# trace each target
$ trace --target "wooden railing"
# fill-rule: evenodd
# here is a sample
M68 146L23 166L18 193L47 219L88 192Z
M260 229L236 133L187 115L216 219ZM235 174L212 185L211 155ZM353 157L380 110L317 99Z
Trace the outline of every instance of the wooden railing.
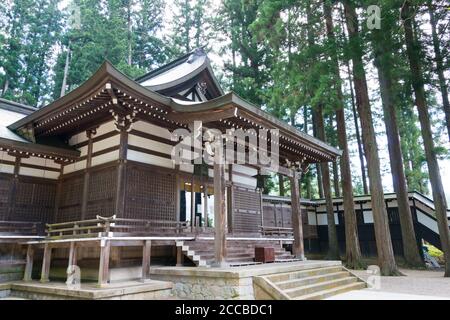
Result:
M288 236L293 236L293 230L292 228L284 227L279 227L265 226L261 226L261 231L263 235L269 235Z
M84 220L51 224L47 224L46 229L47 237L52 238L97 237L113 235L114 236L134 236L167 235L167 233L173 233L177 234L182 233L187 226L186 222L182 222L162 220L150 220L136 219L116 218L115 216L107 217L96 216L96 219Z
M43 228L42 223L36 222L12 221L0 221L0 235L5 236L32 236L42 234Z

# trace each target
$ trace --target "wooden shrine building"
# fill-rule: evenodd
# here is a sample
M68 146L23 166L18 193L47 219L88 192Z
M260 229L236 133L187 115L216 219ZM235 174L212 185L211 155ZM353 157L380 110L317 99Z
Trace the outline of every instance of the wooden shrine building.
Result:
M201 121L205 128L217 129L224 133L228 129L277 129L279 166L276 171L290 178L292 212L289 226L277 232L292 242L292 258L303 258L302 218L300 213L299 176L312 163L335 161L341 152L319 140L299 131L232 93L224 94L212 71L207 54L198 49L133 81L106 61L93 76L73 91L40 109L0 100L0 217L1 233L0 247L22 244L27 248L25 279L32 278L33 262L37 255L42 259L41 280L46 281L57 260L74 265L85 260L87 266L99 262L98 282L103 285L109 278L109 265L128 266L136 259L143 259L142 276L146 277L151 256L163 263L168 256L173 256L176 263L190 262L197 265L222 265L239 261L227 244L240 239L270 240L270 233L264 232L261 191L258 187L258 179L265 169L255 164L176 164L171 155L178 142L173 140L172 132L177 129L191 129L193 121ZM203 253L204 259L200 255L188 256L194 248ZM280 248L280 255L290 256L285 252ZM189 242L191 250L185 248Z

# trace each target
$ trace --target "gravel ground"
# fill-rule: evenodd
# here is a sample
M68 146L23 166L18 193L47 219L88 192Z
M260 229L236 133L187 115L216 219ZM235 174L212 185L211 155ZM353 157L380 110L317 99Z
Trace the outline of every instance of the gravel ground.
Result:
M443 278L444 272L442 271L420 270L400 269L405 276L391 277L386 277L384 276L380 278L380 286L377 290L372 288L368 289L360 290L361 294L361 298L370 298L371 296L375 299L382 297L385 292L385 299L402 299L402 294L404 299L412 298L417 299L421 296L429 296L423 299L437 297L450 299L450 278ZM350 270L355 274L365 280L371 275L364 270ZM358 298L357 291L352 291L352 294L344 294L335 296L335 298ZM406 295L415 295L409 297Z

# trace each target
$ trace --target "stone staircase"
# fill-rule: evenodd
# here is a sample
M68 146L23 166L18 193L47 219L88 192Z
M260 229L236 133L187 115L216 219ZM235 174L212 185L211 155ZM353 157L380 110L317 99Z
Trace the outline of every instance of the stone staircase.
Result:
M296 261L293 256L280 245L279 241L256 240L227 240L227 250L226 261L232 266L236 266L254 264L258 264L254 261L255 255L255 246L265 246L274 247L275 251L275 262ZM187 257L197 266L210 266L214 260L214 240L202 239L197 239L193 241L178 241L176 244L177 247L181 247L183 253Z
M256 287L258 298L263 299L290 300L316 300L323 299L338 294L353 290L363 289L367 287L366 283L353 275L339 263L335 265L305 270L304 270L254 277L254 283Z

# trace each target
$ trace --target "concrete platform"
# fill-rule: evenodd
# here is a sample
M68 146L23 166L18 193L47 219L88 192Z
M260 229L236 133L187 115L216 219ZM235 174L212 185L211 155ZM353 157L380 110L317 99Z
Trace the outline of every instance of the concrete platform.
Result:
M398 293L378 291L370 289L364 289L344 293L325 299L326 300L450 300L450 298L446 297L423 295L412 294Z
M272 263L234 267L212 268L214 267L152 267L150 270L150 278L165 281L170 281L174 283L173 292L176 297L184 299L209 300L216 299L255 299L253 277L258 276L320 268L334 266L342 266L341 261L303 261L276 263Z
M161 299L170 298L172 290L173 283L165 281L149 280L145 282L135 281L131 281L112 283L103 288L99 288L94 284L82 284L80 289L72 289L67 287L65 283L55 282L41 283L37 281L27 282L16 282L9 284L10 292L10 297L38 300L71 299L94 300L131 300L154 299Z
M286 272L304 270L332 266L340 266L342 265L341 261L308 260L306 261L285 262L275 263L255 264L236 267L179 267L167 266L151 267L150 270L150 275L178 275L210 277L229 278L238 278L263 275Z

